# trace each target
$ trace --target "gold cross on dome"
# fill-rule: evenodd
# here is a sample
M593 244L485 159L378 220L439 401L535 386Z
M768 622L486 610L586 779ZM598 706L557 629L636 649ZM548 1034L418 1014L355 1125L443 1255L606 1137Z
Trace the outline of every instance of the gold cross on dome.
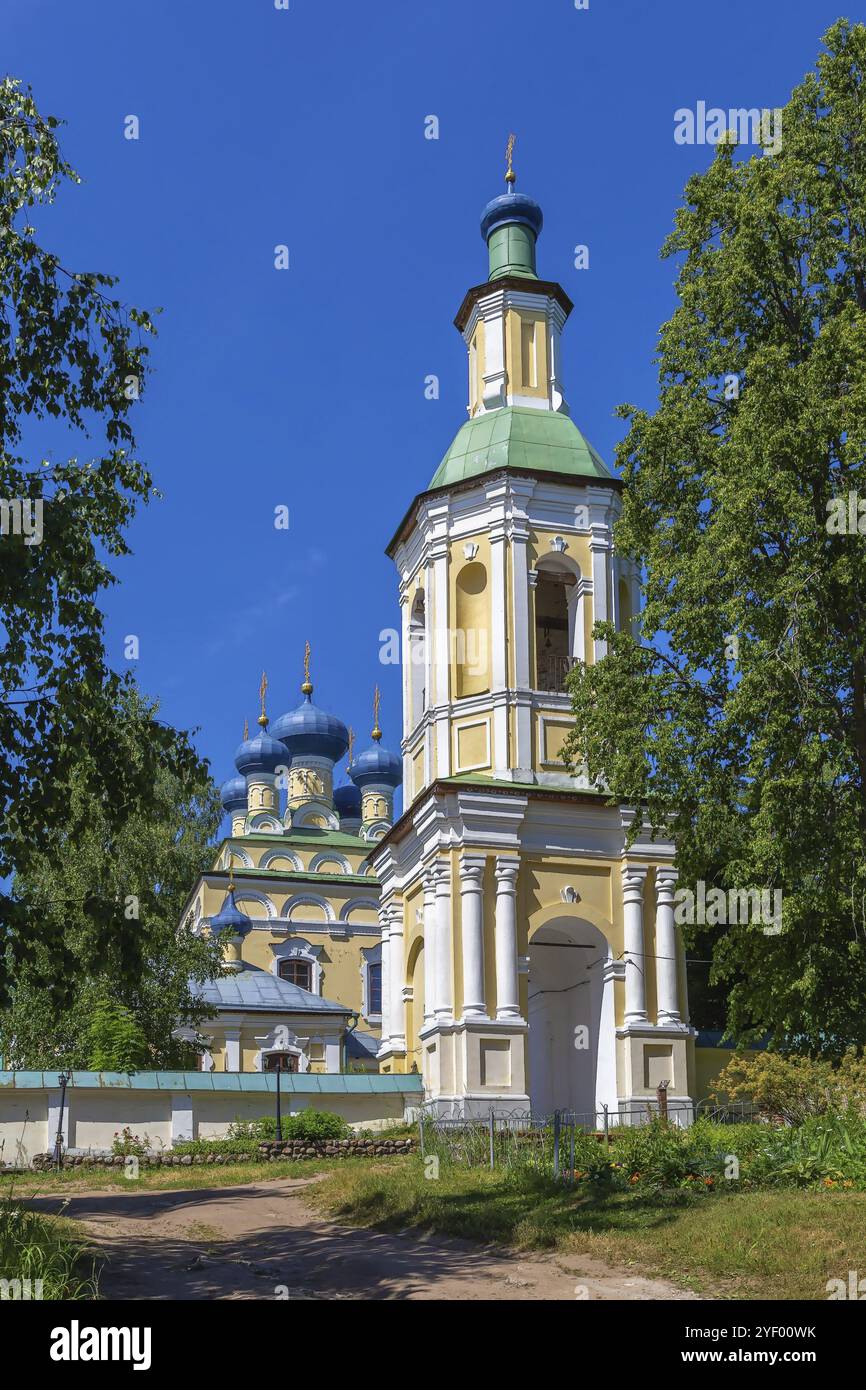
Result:
M268 723L265 708L265 699L268 686L268 681L265 672L263 671L261 679L259 691L261 706L261 712L258 722L263 727Z
M507 167L505 177L506 182L513 185L516 181L516 175L513 169L513 152L516 138L514 134L510 133L508 139L506 149L506 155Z

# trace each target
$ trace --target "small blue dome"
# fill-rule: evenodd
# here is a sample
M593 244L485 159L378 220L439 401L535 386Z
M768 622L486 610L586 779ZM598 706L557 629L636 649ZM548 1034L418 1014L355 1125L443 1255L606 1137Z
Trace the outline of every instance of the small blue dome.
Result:
M248 775L259 772L272 773L280 766L288 766L289 758L288 752L284 744L268 733L267 729L262 729L257 735L242 742L236 751L234 761L239 773Z
M497 226L518 223L529 227L537 238L541 231L543 223L543 215L540 206L532 199L521 193L511 192L495 197L487 204L482 213L481 220L481 233L486 242Z
M334 789L334 802L335 808L341 818L361 820L361 794L359 788L352 783Z
M378 742L375 742L356 759L348 770L348 775L359 789L368 785L380 783L396 788L402 781L402 759L381 746Z
M225 931L234 935L249 929L250 925L250 918L237 907L234 896L234 888L229 888L220 912L210 919L211 929L217 932Z
M306 755L320 757L336 763L343 757L348 748L348 730L341 720L313 705L308 693L301 704L294 710L279 717L273 725L274 737L279 738L293 759Z
M224 811L230 812L237 810L247 810L247 794L246 781L244 777L237 775L226 780L220 788L220 800Z

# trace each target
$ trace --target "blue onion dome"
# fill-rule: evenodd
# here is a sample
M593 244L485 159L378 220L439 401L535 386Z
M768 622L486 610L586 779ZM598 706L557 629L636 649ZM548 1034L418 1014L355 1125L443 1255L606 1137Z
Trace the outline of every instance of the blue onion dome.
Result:
M360 820L362 811L360 789L351 783L335 789L333 795L335 808L341 819L354 820Z
M217 932L226 932L232 935L237 935L248 930L251 924L250 919L244 912L239 909L235 901L233 878L230 877L228 890L220 912L209 920L211 929Z
M396 788L402 781L402 759L380 745L381 733L377 726L373 731L373 744L352 763L348 770L348 775L359 789L372 784L384 784Z
M267 719L259 720L261 727L260 732L253 737L245 739L236 751L234 760L238 772L246 776L257 773L273 774L279 766L288 766L289 756L286 746L278 739L269 734L267 728Z
M225 780L220 789L220 800L224 811L228 813L238 810L247 810L247 794L246 781L243 776L238 775Z
M511 191L493 198L483 209L480 226L482 236L486 241L499 226L517 224L529 227L537 239L543 224L542 210L536 201L524 194Z
M292 758L307 756L321 757L337 764L347 751L349 742L348 730L342 721L313 704L311 700L312 685L306 680L303 687L304 699L297 708L281 716L273 724L273 735L282 742Z

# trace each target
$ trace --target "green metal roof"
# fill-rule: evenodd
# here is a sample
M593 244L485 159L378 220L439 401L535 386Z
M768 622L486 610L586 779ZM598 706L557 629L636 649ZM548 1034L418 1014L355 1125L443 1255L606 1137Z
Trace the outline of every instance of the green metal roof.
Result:
M70 1085L76 1089L128 1089L132 1090L250 1092L275 1090L276 1081L273 1073L170 1072L166 1071L132 1073L73 1071ZM421 1074L335 1073L282 1073L281 1090L286 1093L315 1094L423 1093ZM58 1090L60 1073L55 1071L0 1071L0 1089L28 1090L45 1088Z
M461 427L429 485L431 489L451 484L504 467L572 476L609 479L612 475L596 451L569 417L561 413L528 407L504 407L475 416Z

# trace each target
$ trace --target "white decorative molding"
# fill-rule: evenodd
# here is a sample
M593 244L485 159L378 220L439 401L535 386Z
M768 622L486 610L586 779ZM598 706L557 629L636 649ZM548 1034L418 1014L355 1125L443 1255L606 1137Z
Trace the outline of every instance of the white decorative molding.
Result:
M580 895L573 886L567 886L562 888L560 896L563 903L568 903L573 904L580 901Z
M289 898L284 905L280 916L289 921L294 921L292 914L296 908L314 906L320 909L324 915L324 924L335 923L336 917L333 907L329 901L323 897L313 894L299 894ZM277 916L275 910L272 915Z
M463 547L463 551L464 557L468 560L473 560L478 553L479 547L477 543L473 542L468 542Z
M568 544L560 534L550 539L550 548L558 553L562 553L568 548Z

